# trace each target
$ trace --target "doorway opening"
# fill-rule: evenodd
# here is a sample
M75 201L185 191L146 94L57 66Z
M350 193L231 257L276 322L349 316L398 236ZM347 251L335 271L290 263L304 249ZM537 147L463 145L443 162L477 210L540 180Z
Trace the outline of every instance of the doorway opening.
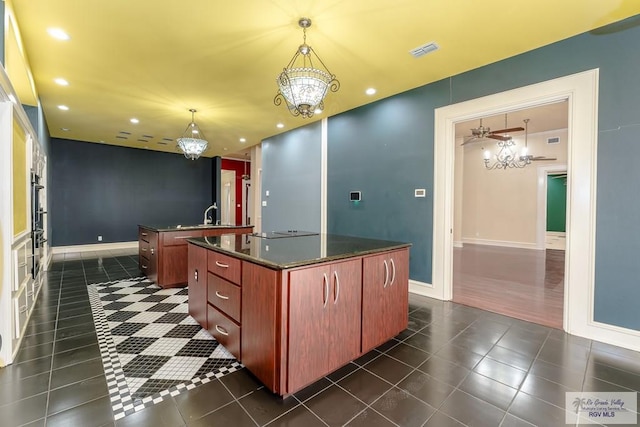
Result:
M566 183L568 132L568 103L563 100L558 102L457 123L456 128L454 208L453 301L459 303L540 324L561 329L563 324L565 255L564 248L547 249L547 242L550 238L548 224L556 231L555 237L559 242L560 230L564 238L566 219L566 187L557 187L555 178L547 182L547 174L551 172L563 172ZM549 200L548 189L557 189ZM563 185L559 177L557 184Z

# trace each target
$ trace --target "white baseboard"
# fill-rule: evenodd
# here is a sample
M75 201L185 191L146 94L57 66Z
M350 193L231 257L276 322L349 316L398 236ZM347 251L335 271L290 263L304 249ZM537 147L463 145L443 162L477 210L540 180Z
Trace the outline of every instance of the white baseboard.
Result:
M105 243L97 244L81 245L63 246L51 247L51 253L56 254L70 253L77 252L85 252L107 250L129 249L133 249L138 248L138 241L133 241L131 242L125 242Z
M409 292L414 294L431 298L442 299L435 295L433 285L429 283L422 282L409 279Z
M535 243L520 242L506 241L493 240L483 239L467 238L463 238L462 242L465 244L472 244L494 246L509 247L514 248L529 249L533 249L540 250Z
M640 351L640 331L602 323L593 321L589 323L587 328L583 330L569 331L567 332L590 339L602 342L635 351Z

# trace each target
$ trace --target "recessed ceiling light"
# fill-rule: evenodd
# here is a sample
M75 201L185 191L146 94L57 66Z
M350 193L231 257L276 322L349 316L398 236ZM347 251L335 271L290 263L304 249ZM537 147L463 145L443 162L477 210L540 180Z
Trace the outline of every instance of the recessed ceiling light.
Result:
M366 89L365 93L368 95L374 95L376 93L376 89L374 88L370 88Z
M140 121L136 118L132 118L131 117L130 122L134 124L138 124L139 122Z
M243 138L243 137L238 140L242 143L246 142L246 138Z
M17 103L17 100L13 94L9 94L8 97L11 102L16 103Z
M63 30L59 28L49 28L47 31L51 36L59 40L69 40L70 36Z
M59 85L64 86L68 86L69 84L70 83L66 80L62 78L58 78L54 79L54 82Z
M275 126L278 128L283 128L284 126L284 124L283 123L279 123Z
M69 109L69 107L65 105L58 105L58 109L65 111L68 111Z

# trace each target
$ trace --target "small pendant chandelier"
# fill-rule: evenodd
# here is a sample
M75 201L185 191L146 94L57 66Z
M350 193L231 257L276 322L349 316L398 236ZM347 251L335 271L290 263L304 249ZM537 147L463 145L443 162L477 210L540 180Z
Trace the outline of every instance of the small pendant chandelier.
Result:
M297 22L303 30L303 43L298 49L289 63L277 77L277 82L279 90L274 99L274 105L279 106L284 100L292 115L307 118L312 117L316 111L324 108L323 101L328 91L337 92L341 84L328 69L310 46L306 44L306 29L311 26L311 20L307 18L302 18ZM314 64L314 57L322 68L316 68Z
M194 121L195 109L189 109L192 115L192 119L181 137L176 139L178 148L182 151L185 157L191 160L197 160L207 148L208 144L198 126Z

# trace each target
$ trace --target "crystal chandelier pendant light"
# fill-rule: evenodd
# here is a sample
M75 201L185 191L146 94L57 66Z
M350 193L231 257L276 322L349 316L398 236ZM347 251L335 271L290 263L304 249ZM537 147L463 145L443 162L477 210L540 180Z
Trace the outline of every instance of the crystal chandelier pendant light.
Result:
M197 160L207 148L208 144L198 126L195 122L194 117L196 110L194 109L189 109L192 115L192 119L181 137L176 139L178 147L183 153L185 157L191 160Z
M323 110L324 106L323 102L328 91L337 92L340 85L334 74L332 74L310 46L306 44L306 29L311 26L311 20L307 18L301 18L298 23L303 30L303 43L298 49L289 63L283 70L276 79L279 89L273 103L278 107L284 100L292 115L307 118L312 117L317 110ZM318 69L314 61L322 67Z

